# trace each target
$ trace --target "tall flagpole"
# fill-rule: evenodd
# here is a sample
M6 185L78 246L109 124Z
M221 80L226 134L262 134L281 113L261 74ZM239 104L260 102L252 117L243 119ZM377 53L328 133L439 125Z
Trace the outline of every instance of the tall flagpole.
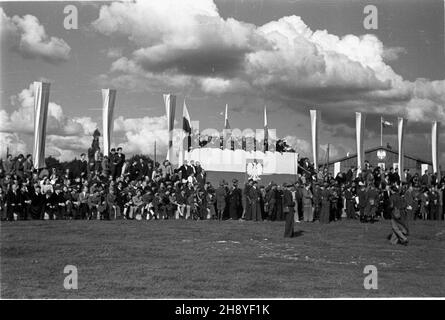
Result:
M381 148L383 145L383 118L381 115L380 127L381 125Z
M152 167L156 168L156 140L155 138L154 145L154 166Z

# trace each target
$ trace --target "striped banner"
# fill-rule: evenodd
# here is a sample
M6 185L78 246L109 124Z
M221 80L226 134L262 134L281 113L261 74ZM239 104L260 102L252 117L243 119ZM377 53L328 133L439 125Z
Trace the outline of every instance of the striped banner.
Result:
M173 154L174 150L173 149L173 138L174 122L175 118L176 100L176 96L171 94L164 94L163 96L165 105L167 118L168 136L168 146L166 160L171 161Z
M33 164L35 169L40 169L46 167L45 162L45 152L46 130L47 119L49 99L50 87L50 83L38 82L34 82L34 139L33 160Z
M404 141L405 129L407 121L403 118L402 117L398 117L398 169L400 177L402 182L405 182L404 173L403 175L404 169L404 160L405 156L404 147Z
M112 89L102 89L103 109L102 119L103 123L103 155L108 156L110 151L112 134L113 130L113 121L114 121L113 117L115 102L116 94L116 90Z
M318 166L319 144L318 140L319 132L319 128L320 114L321 113L316 110L310 110L311 124L312 145L312 149L314 168L316 170L318 170Z
M364 153L364 142L365 120L365 116L364 114L363 116L361 112L356 112L356 138L357 160L357 173L360 173L364 168L364 162L365 158Z

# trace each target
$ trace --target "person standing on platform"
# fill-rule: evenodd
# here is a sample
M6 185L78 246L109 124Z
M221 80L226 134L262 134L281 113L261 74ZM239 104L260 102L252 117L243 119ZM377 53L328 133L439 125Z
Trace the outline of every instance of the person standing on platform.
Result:
M283 205L285 217L285 226L284 237L290 237L290 238L294 236L294 226L295 202L292 200L291 185L286 184L284 185L285 189L283 191Z
M79 167L80 177L83 178L87 178L88 174L88 163L86 159L86 154L82 152Z
M122 169L125 162L125 154L123 154L122 146L117 148L117 152L115 155L115 176L113 177L114 179L122 175Z

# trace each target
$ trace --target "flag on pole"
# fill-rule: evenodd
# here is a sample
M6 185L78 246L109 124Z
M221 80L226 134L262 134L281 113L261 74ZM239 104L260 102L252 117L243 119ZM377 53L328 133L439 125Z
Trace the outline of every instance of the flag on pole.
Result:
M226 130L230 129L230 125L228 119L228 104L226 104L225 109L224 129L225 130ZM220 136L220 148L223 149L225 148L224 137L224 130L223 132ZM230 147L233 151L234 143L232 138L231 136L231 142Z
M183 130L181 134L181 141L180 145L179 154L178 164L179 166L183 165L184 160L184 156L185 150L189 153L191 146L191 133L192 133L190 116L188 112L186 104L184 99L183 108L183 126ZM184 147L184 142L186 145L185 149Z
M156 168L157 155L156 144L156 139L154 142L154 161L153 168Z
M440 178L441 169L439 165L439 133L440 123L436 121L435 120L432 124L432 157L433 173L437 173L438 175L437 180L440 181L441 176Z
M224 129L230 129L230 125L228 119L228 106L226 103L225 110L225 114Z
M102 89L103 107L103 112L102 116L103 124L103 155L108 156L109 154L113 129L113 124L114 120L113 117L114 109L116 94L116 90L112 89Z
M192 135L191 119L184 99L183 110L183 131L185 132L187 139L187 151L190 151L191 143L191 133Z
M387 121L382 118L381 119L381 123L383 127L384 128L388 127L392 127L394 124L391 122Z
M264 152L268 151L269 150L269 146L268 141L269 143L268 130L267 114L267 110L265 105L264 110Z
M166 160L172 161L171 160L171 159L173 155L173 138L174 122L175 118L176 100L176 96L171 94L164 94L163 96L165 105L167 118L168 136L168 146Z
M312 145L312 149L314 168L316 170L318 170L318 152L319 150L318 139L320 115L320 112L316 110L310 110L311 124Z
M356 137L357 159L357 174L361 172L364 168L364 140L365 120L365 116L364 114L363 116L361 112L356 112Z
M45 153L46 131L46 127L48 110L50 87L50 83L40 82L34 82L34 138L33 159L34 169L40 169L45 167Z
M403 174L404 168L404 140L405 128L407 120L404 119L400 117L398 117L398 168L400 177L402 177L402 181L405 182L404 179L405 179Z

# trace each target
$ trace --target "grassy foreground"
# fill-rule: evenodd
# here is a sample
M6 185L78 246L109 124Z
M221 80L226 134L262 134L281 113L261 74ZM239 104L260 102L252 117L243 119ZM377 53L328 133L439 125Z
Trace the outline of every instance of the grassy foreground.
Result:
M372 224L361 224L356 221L345 221L323 225L316 223L299 223L295 228L300 236L290 239L283 239L284 222L210 221L30 221L6 222L1 224L1 298L219 298L378 297L445 296L445 222L417 221L411 224L410 244L406 247L390 245L386 239L390 230L389 221ZM62 272L67 264L78 267L78 290L64 290L63 283L66 275ZM363 271L366 265L375 265L378 270L378 290L365 290L363 284L365 275Z

